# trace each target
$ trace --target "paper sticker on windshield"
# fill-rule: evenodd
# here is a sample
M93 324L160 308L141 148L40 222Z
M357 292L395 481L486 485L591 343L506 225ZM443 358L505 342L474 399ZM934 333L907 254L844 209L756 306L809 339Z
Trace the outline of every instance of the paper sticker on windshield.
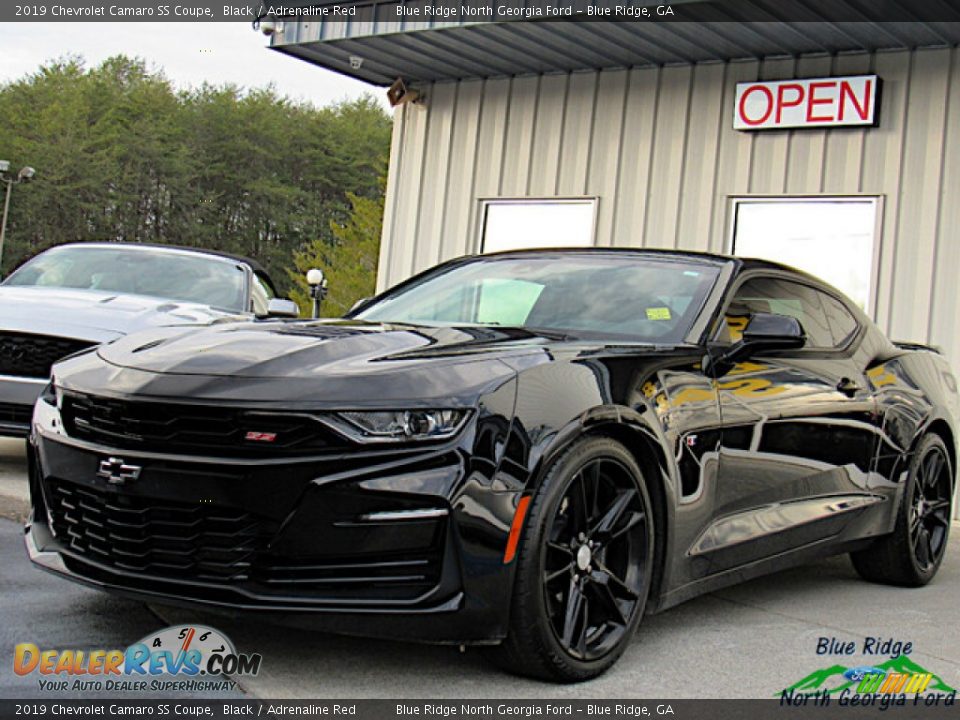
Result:
M646 308L646 316L648 320L671 320L671 314L669 308L665 307Z

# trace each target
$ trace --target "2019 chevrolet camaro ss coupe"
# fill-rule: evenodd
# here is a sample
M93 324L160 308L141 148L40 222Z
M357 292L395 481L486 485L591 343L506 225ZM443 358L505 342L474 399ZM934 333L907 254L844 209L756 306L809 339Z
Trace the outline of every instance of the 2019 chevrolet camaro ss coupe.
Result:
M931 347L892 343L850 300L810 276L767 262L679 252L570 250L521 252L460 259L432 269L360 305L343 320L240 323L204 328L161 328L125 337L58 364L33 416L30 480L33 506L25 543L36 565L87 585L144 600L266 614L341 632L480 645L507 669L545 679L572 681L593 677L616 662L645 613L657 612L706 591L825 555L849 552L860 575L873 581L919 587L933 578L946 550L957 450L958 387L948 363Z

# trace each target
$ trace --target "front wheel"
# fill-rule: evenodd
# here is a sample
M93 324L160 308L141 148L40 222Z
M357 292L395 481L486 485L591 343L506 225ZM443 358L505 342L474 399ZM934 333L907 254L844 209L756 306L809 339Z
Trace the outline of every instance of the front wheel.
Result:
M951 502L953 486L953 472L946 446L940 437L929 433L921 439L910 465L893 533L878 540L863 550L851 554L854 567L863 578L875 582L914 587L925 585L934 577L942 561L946 549L950 525Z
M605 672L623 654L642 617L650 588L654 543L654 520L643 474L630 453L620 444L607 438L589 437L579 440L554 461L532 500L517 564L509 634L503 644L487 652L495 662L511 672L552 681L571 682L586 680Z

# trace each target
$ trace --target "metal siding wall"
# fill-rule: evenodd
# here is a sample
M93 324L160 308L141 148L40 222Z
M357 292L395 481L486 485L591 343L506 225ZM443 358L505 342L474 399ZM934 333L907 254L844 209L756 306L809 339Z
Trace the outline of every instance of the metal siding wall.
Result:
M592 72L440 84L426 89L426 104L400 108L395 125L381 261L380 287L395 283L437 262L478 249L480 199L494 197L598 196L597 245L671 247L722 252L729 250L730 196L753 194L875 194L883 196L875 316L894 338L939 343L960 364L960 313L956 312L960 259L960 51L943 49ZM875 72L883 79L879 128L744 133L732 130L734 87L738 81L867 73Z
M642 236L645 246L659 248L677 248L677 222L682 206L687 200L681 197L686 165L685 151L688 128L691 81L693 70L692 66L668 67L662 70L657 103L658 111L653 134L653 151L648 182L648 194L649 202L644 220Z
M528 100L537 103L537 111L531 150L530 173L527 185L527 196L551 196L556 194L559 174L560 149L563 130L564 109L567 103L567 91L569 76L565 75L542 76L539 88L539 94Z
M611 238L597 237L599 245L634 246L642 244L644 220L649 198L649 186L652 181L650 169L655 141L654 129L657 115L661 73L660 69L646 70L632 69L629 74L624 125L623 142L619 149L621 157L612 234Z
M598 196L596 227L596 243L606 246L614 233L614 220L617 204L617 185L622 166L622 155L620 151L624 141L627 88L629 73L625 70L615 70L601 73L597 82L596 110L594 114L590 144L591 150L585 186Z
M931 314L929 336L946 344L946 339L960 338L960 323L958 279L960 268L960 51L954 50L952 58L949 81L948 105L944 121L946 132L942 162L942 178L939 201L940 210L934 259L934 276L930 291ZM954 341L950 356L956 364L960 359L960 344Z
M917 52L912 65L908 94L907 120L903 144L903 179L899 199L901 206L898 225L894 230L899 241L893 249L896 276L889 299L889 324L898 338L908 331L916 333L914 337L927 334L930 312L929 291L934 275L933 258L936 241L939 204L939 187L942 165L949 53Z

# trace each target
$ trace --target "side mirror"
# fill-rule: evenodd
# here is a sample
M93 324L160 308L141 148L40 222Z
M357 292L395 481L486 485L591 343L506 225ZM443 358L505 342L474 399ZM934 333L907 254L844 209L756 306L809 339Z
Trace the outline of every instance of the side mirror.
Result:
M298 318L300 313L298 305L292 300L280 298L271 298L268 303L266 317L281 318Z
M760 356L778 351L800 349L806 344L806 335L799 321L795 318L785 315L770 313L754 313L743 331L741 339L725 350L720 356L709 361L707 369L718 374L724 374L736 363L751 357Z
M796 318L784 315L771 313L754 313L744 330L740 341L732 347L742 346L749 355L757 355L774 351L798 349L804 347L806 340L805 333L800 323Z

